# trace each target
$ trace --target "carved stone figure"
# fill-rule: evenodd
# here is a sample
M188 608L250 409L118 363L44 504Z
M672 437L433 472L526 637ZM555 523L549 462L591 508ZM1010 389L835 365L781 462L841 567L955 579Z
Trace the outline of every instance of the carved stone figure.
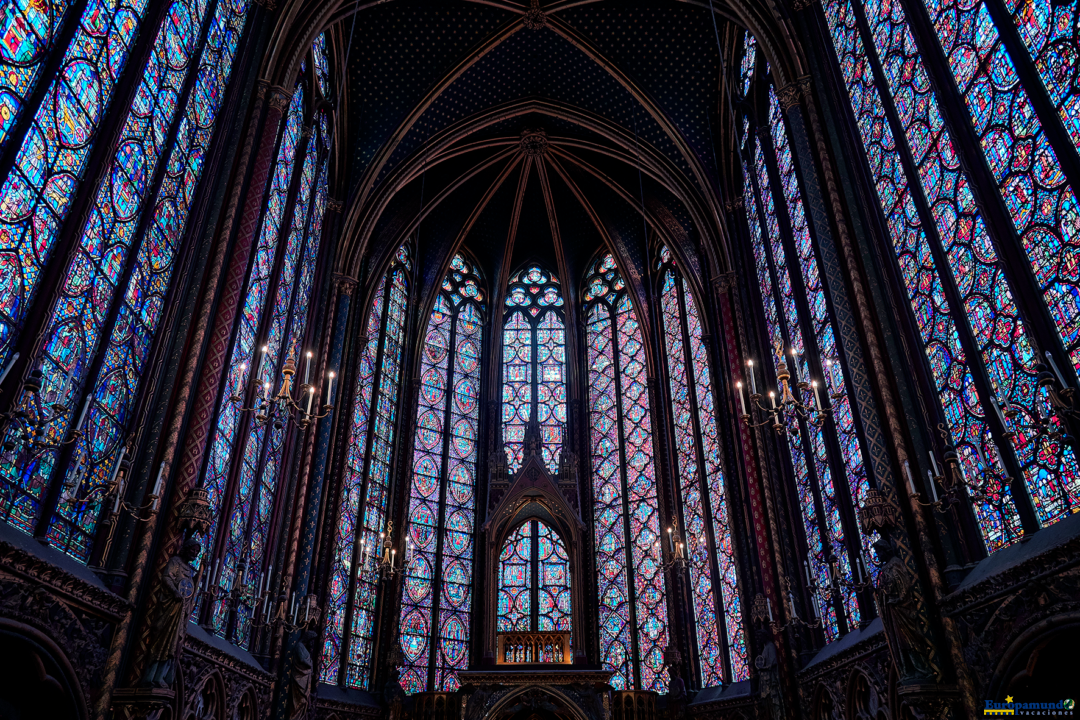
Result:
M307 645L317 637L317 633L309 629L305 629L295 647L293 653L292 670L289 690L288 707L288 717L292 720L307 717L313 670L313 661Z
M150 636L147 649L147 667L142 680L145 685L162 688L173 686L179 645L186 632L186 622L191 613L195 595L194 570L191 565L202 549L200 543L194 539L188 539L181 548L179 555L172 556L161 572L154 594L155 601L150 619Z
M399 668L403 661L403 656L399 648L388 653L387 662L389 667L388 678L383 690L383 700L389 711L388 720L401 720L403 713L403 706L405 695L400 683L400 673Z
M918 616L916 602L912 595L913 585L911 574L897 555L892 543L885 540L879 540L873 544L878 557L883 563L878 576L877 587L875 592L885 631L887 641L901 681L933 678L935 674L928 661L930 651L923 625Z
M758 671L760 694L765 707L766 717L776 720L781 720L784 716L782 690L780 682L777 649L775 644L770 640L764 644L762 653L755 658L755 665Z

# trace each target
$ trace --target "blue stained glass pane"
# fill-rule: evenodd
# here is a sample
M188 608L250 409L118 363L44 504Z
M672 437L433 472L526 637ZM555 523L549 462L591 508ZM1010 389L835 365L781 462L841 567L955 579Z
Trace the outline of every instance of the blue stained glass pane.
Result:
M0 366L8 360L12 341L25 316L43 270L77 190L101 119L108 110L118 77L124 69L138 29L148 4L147 0L128 0L116 3L88 0L71 42L20 147L14 165L0 187L0 278L6 278L0 286ZM36 512L36 501L28 499L20 504L19 518Z

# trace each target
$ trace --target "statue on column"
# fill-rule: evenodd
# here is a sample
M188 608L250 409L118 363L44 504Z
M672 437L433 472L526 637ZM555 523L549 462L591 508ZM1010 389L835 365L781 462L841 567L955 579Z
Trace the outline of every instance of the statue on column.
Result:
M892 542L883 537L874 543L873 547L882 565L879 571L875 593L889 647L901 681L933 679L937 675L928 662L931 652L913 595L914 586L911 574L900 559Z
M150 620L150 635L147 650L147 667L142 679L144 685L161 688L170 688L175 681L175 672L180 643L186 632L186 623L192 611L195 594L194 571L191 565L201 551L201 544L191 537L182 546L179 554L172 557L161 571L154 593L154 602Z
M781 720L784 716L784 706L779 671L779 658L776 644L763 632L759 632L759 644L762 648L762 653L755 658L755 666L758 671L759 689L761 698L765 706L766 716L772 720Z
M387 720L401 720L403 713L403 704L406 697L400 683L400 673L399 668L404 659L403 654L400 649L396 647L387 654L388 678L383 691L383 700L389 711Z
M686 716L687 697L684 680L681 676L681 668L682 662L681 653L670 641L664 653L664 659L667 666L669 677L667 713L669 720L680 720Z
M307 717L313 672L313 662L311 653L307 646L317 637L317 633L306 624L293 650L292 669L290 680L288 703L288 717L292 720L297 720Z

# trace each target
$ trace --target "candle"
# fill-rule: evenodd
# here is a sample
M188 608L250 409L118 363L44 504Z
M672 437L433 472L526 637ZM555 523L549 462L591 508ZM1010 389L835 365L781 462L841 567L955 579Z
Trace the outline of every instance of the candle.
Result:
M2 384L20 356L20 353L16 352L11 357L0 373L0 384Z
M1069 387L1068 386L1053 357L1052 353L1049 351L1045 351L1044 353L1059 382L1063 388Z
M737 388L737 392L740 404L742 414L746 415L747 413L742 381L736 383Z
M264 384L264 401L268 400L271 383L266 381Z
M789 592L789 600L791 608L791 611L793 618L798 619L796 608L793 597L793 593Z
M807 587L810 588L814 586L813 580L809 566L808 560L804 560L804 568L806 575L807 583Z
M310 608L310 602L307 602L307 598L305 597L304 607L305 609L304 619L305 625L309 621Z
M76 425L76 431L81 431L86 414L92 397L88 396L85 401L79 417L78 421Z
M266 366L268 348L267 344L261 347L261 358L259 367L257 377L261 378L264 373Z
M771 622L773 622L773 614L771 608L771 600L767 598L767 608L769 620Z
M770 390L769 395L772 409L776 411L775 393L771 391Z
M391 550L390 564L390 568L393 569L396 565L396 549Z
M328 376L327 397L327 405L333 405L333 384L335 376L335 372L330 372Z
M126 453L126 446L122 446L112 474L109 481L108 485L112 486L116 481L121 465ZM122 488L117 488L117 496L122 492Z
M862 577L864 582L868 581L870 576L868 572L867 565L863 556L860 556L858 559L861 565L862 573Z
M114 515L119 513L120 506L121 500L121 494L119 488L115 493L113 512Z
M916 490L914 485L910 465L906 459L904 462L904 467L906 476L909 495L914 496L916 495Z
M308 385L308 397L306 411L306 415L311 415L311 409L314 393L314 387Z
M1007 474L1007 469L1002 455L999 448L996 443L993 443L992 446L995 452L996 457L999 464L1003 471Z
M832 376L832 363L831 359L826 360L826 368L824 380L827 388L829 388L831 384L835 384L835 380Z
M933 476L943 476L936 462L936 459L932 451L929 454L933 469Z
M757 395L756 382L754 375L754 364L752 359L747 361L748 370L748 374L750 383L751 393L753 395Z
M818 384L816 380L811 382L814 394L817 411L821 412L822 406L820 400L820 395L819 391Z
M795 384L797 383L797 375L798 355L794 347L790 348L791 362L791 367L792 383Z
M160 497L161 492L164 479L165 468L166 464L163 461L160 466L159 471L153 491L153 495Z
M937 496L935 480L934 476L928 472L928 480L929 484L932 494L933 502L938 502L938 496Z
M269 601L270 597L267 593L264 598L262 614L263 621L266 622L269 616Z
M312 356L313 355L311 351L306 352L305 374L304 379L304 384L310 384L310 372Z
M673 554L675 550L673 536L673 530L670 526L667 530L669 539L669 549Z

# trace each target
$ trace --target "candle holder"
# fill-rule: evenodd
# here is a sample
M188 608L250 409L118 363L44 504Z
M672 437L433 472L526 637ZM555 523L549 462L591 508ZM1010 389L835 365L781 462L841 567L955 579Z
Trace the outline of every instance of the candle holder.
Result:
M689 563L688 556L689 550L688 546L684 543L677 526L677 522L673 520L670 527L667 528L668 537L669 541L668 546L668 560L661 560L661 565L662 571L666 572L670 570L683 571L687 569Z
M826 419L832 416L832 408L821 404L821 387L816 380L798 382L794 380L784 354L780 351L776 371L778 391L768 391L769 405L765 404L763 394L758 392L752 360L748 362L750 385L750 405L747 406L742 381L736 383L741 411L741 420L747 427L754 428L769 426L779 435L788 434L797 436L799 422L803 421L815 427L821 427ZM801 401L794 395L793 388L797 388L803 393L813 393L814 401L812 405ZM834 402L844 396L840 393L828 393L827 383L825 391ZM755 422L752 413L759 413L765 418L760 422ZM798 356L796 350L791 349L793 367ZM833 371L833 362L827 361L827 375Z
M271 398L270 393L271 383L267 382L261 384L264 391L261 396L257 396L253 407L244 407L242 398L238 392L229 397L229 402L233 403L241 413L247 412L254 413L254 422L256 427L264 427L272 422L276 429L281 429L287 423L291 423L301 429L305 429L314 421L326 417L333 408L333 385L336 373L328 372L327 401L321 408L313 411L312 406L316 389L314 385L305 382L298 387L299 394L293 398L292 380L296 372L296 365L291 353L286 360L281 372L282 380L279 390ZM305 381L309 378L312 353L308 352ZM263 346L263 353L267 353L267 347ZM301 403L306 395L306 403Z
M412 557L412 550L406 536L405 560L400 562L397 558L397 550L392 536L393 530L393 522L389 521L385 532L380 532L378 546L372 550L377 551L369 554L364 539L361 540L361 555L360 564L357 571L357 576L366 577L370 582L389 581L395 578L411 565Z
M41 371L36 369L31 372L22 386L18 404L11 410L0 415L0 424L6 427L13 426L16 432L4 442L2 450L9 452L21 445L33 452L58 449L75 442L83 436L82 425L89 407L90 397L86 399L75 429L68 440L50 440L48 426L67 415L71 408L67 404L66 396L75 397L74 382L74 371L69 372L62 386L43 397L41 393L43 381Z

